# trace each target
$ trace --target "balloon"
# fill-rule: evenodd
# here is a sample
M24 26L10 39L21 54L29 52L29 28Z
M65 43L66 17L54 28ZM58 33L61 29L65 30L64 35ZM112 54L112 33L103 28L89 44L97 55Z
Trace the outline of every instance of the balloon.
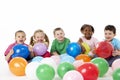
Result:
M79 55L74 59L79 60L83 60L85 62L90 62L91 58L86 54L81 54Z
M39 62L44 58L40 56L37 56L33 58L32 61L33 62Z
M63 63L61 62L66 62L73 63L75 60L73 57L67 54L66 56L62 57L61 58L60 62Z
M51 66L52 66L52 67L56 72L57 66L57 65L54 60L50 57L51 58L43 58L40 63L43 64L47 64Z
M45 54L47 50L47 46L43 43L36 43L33 47L33 52L38 56L44 55Z
M54 55L50 57L55 61L56 65L59 65L60 61L60 56L58 55Z
M88 54L90 52L90 48L88 44L84 42L83 41L82 45L85 49L85 54Z
M12 54L12 58L17 57L22 57L26 59L29 55L30 53L28 47L28 46L21 44L17 44L19 45L15 45L13 48L14 53Z
M113 47L110 43L106 41L104 41L100 42L97 46L95 51L96 51L97 56L104 58L107 58L112 56L113 48Z
M82 52L81 46L77 43L75 42L73 42L69 44L66 49L67 54L68 54L73 57L76 57L78 55Z
M54 76L55 76L55 72L53 68L54 67L52 67L47 64L41 64L41 66L40 64L36 70L36 74L39 80L53 80Z
M63 78L63 80L84 80L82 74L75 70L71 70L71 71L66 72Z
M17 76L24 76L25 74L25 67L26 67L28 63L24 58L20 57L16 57L12 59L11 60L9 63L9 68L12 73Z
M75 69L73 65L67 62L64 62L60 64L59 65L57 69L57 72L59 76L59 77L64 78L62 77L66 74L65 73L71 70L74 70Z
M41 63L35 62L32 62L28 63L28 64L25 69L25 73L28 79L33 80L39 80L36 75L36 70L40 64Z
M97 66L99 71L99 77L103 77L107 72L109 68L109 65L107 61L103 58L97 57L99 58L95 58L90 61Z
M112 76L113 80L120 80L120 68L119 68L114 71L113 72Z
M81 73L84 78L84 80L97 80L98 78L99 71L98 70L97 66L92 63L89 63L87 62L77 68L77 72L78 71Z
M73 62L73 64L76 69L83 64L84 64L83 60L77 60Z
M113 70L115 70L119 68L120 68L120 59L117 59L113 61L112 66L111 66Z

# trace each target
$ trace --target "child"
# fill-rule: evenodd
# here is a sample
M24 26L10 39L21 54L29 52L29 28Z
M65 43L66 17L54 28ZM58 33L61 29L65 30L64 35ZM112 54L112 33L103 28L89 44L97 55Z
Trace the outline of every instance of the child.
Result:
M9 62L12 58L12 54L14 53L13 48L14 46L18 44L22 44L28 46L28 45L24 43L26 39L26 35L24 31L20 30L19 30L15 32L15 42L9 45L4 54L5 56L6 62L7 60L9 64ZM31 53L29 57L32 57L32 55ZM29 60L29 59L28 58L28 60Z
M85 47L81 44L84 42L87 43L90 48L90 52L88 54L89 56L94 57L94 52L95 54L94 50L98 42L98 40L96 38L92 37L94 32L94 30L93 26L88 24L84 24L81 28L80 30L81 32L84 36L80 37L78 41L79 44L83 46L81 46L83 51L82 53L84 54L86 50L85 51Z
M105 40L109 42L113 45L114 49L112 56L106 59L108 62L110 67L112 65L113 61L119 58L120 58L120 41L118 39L114 38L116 35L116 30L115 26L111 25L107 25L104 30L104 32Z
M49 44L49 40L48 37L44 32L43 30L39 29L37 30L36 30L31 38L30 43L31 46L33 47L35 44L41 42L39 43L44 43L48 48ZM43 55L41 56L45 58L46 57L50 57L50 53L48 51ZM35 54L34 56L36 56Z
M59 28L55 28L53 32L55 38L52 43L51 50L52 51L50 51L52 55L60 55L66 53L66 49L68 45L70 42L70 40L69 39L65 37L65 34L62 28L58 27Z

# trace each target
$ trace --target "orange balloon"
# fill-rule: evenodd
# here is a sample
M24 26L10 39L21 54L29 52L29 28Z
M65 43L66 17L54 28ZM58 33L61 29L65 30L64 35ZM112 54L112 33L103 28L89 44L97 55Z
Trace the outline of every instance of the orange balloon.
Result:
M83 60L85 62L90 62L91 58L86 54L81 54L79 55L74 59L79 60Z
M16 57L12 59L9 63L9 68L12 73L17 76L24 76L25 74L25 68L28 63L24 58L20 57Z

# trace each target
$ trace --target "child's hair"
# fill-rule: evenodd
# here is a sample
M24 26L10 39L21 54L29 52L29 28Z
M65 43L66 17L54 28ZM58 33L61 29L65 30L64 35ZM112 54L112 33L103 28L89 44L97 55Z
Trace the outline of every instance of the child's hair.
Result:
M63 29L59 27L58 27L54 29L53 33L54 35L56 31L61 30L63 31Z
M15 36L18 34L16 33L20 33L18 32L23 33L26 35L24 31L23 30L19 30L15 32Z
M32 45L33 47L34 43L34 38L36 33L41 32L43 33L44 35L45 34L45 35L45 39L44 39L46 43L47 41L49 46L49 39L47 35L46 36L46 33L44 33L45 32L43 30L39 29L34 32L33 37L32 35L30 41L30 45Z
M111 31L115 34L116 34L116 30L115 26L111 25L106 25L108 26L105 26L104 32L106 30L110 30Z
M81 32L87 27L91 27L93 33L94 33L94 29L92 25L86 24L82 25L82 26L80 30Z

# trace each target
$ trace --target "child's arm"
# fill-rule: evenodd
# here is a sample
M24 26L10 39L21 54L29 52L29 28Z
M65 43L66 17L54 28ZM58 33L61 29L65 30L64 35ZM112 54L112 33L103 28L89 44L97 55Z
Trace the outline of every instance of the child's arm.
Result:
M5 56L6 61L10 61L9 60L11 56L14 52L12 48L9 53Z
M34 57L35 56L33 52L33 48L30 44L28 47L28 48L30 52L30 57Z
M79 37L78 44L81 46L83 55L85 53L85 49L83 45L82 47L83 40L80 38Z
M53 52L52 55L59 55L57 52Z
M120 55L120 50L115 50L112 55L115 56Z

